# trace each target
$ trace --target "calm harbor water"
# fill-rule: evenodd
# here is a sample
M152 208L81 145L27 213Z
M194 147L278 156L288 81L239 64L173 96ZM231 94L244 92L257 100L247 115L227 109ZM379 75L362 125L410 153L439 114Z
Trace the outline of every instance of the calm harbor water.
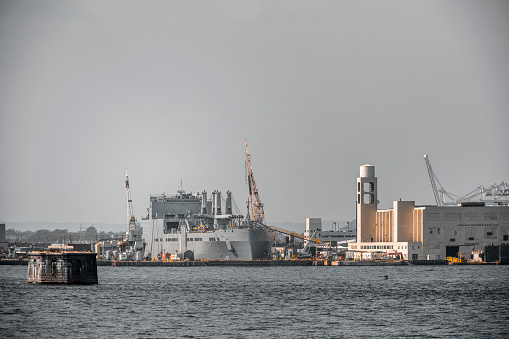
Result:
M98 267L99 284L90 286L40 285L26 283L27 266L0 266L0 337L5 338L164 338L276 338L399 337L459 337L466 338L509 337L509 266L414 266L392 267L120 267Z

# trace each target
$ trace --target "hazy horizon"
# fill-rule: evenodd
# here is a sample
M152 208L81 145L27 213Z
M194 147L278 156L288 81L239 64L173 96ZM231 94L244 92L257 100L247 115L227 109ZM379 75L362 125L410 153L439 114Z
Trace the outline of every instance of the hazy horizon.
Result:
M185 191L231 191L243 215L248 194L245 178L243 139L247 138L260 197L265 206L266 220L304 223L306 217L319 217L325 220L351 220L355 218L356 181L360 166L369 163L377 167L379 208L391 208L393 200L413 200L420 205L435 203L423 155L429 154L432 166L446 190L461 196L481 185L488 186L509 179L509 161L507 155L509 116L509 2L505 1L217 1L47 1L3 0L0 6L0 221L46 220L56 222L95 220L113 224L126 224L125 169L129 171L134 212L138 220L145 216L150 194L175 193L182 180Z
M20 232L29 231L34 231L46 229L52 231L57 229L66 230L70 232L77 232L81 230L86 230L89 226L94 226L98 232L123 232L127 231L127 224L113 224L93 222L58 222L36 221L28 221L8 222L1 222L6 224L6 230L13 229ZM275 222L267 221L266 224L272 226L281 227L288 230L296 232L303 233L305 229L306 222ZM349 221L339 220L322 220L322 229L328 231L333 229L336 230L347 227ZM355 225L349 225L350 229L355 228ZM337 223L334 227L332 225L333 221Z

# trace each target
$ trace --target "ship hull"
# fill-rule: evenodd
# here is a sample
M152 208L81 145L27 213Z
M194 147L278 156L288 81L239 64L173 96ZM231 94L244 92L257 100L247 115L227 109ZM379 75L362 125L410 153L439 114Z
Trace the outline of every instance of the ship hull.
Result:
M218 230L213 233L221 240L204 242L199 244L188 242L187 249L193 251L196 259L211 260L251 260L267 258L271 247L273 238L269 231L261 229L238 229L234 230Z
M195 260L250 260L263 259L269 257L271 247L275 236L275 232L268 229L256 227L228 228L202 232L184 232L164 233L162 221L157 219L153 219L142 222L146 253L149 252L152 258L157 257L164 253L171 255L191 251Z

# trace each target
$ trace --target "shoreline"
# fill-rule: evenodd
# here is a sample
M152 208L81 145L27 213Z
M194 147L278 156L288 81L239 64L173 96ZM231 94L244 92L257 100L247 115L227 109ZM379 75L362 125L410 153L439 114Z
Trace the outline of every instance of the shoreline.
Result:
M303 259L299 260L233 260L229 261L223 260L192 261L113 261L97 260L97 266L124 267L188 267L211 266L223 266L260 267L275 266L279 267L300 266L405 266L428 265L446 265L449 263L444 260L420 260L380 261L373 260L369 261L336 261ZM30 259L0 259L0 265L18 265L27 266ZM491 262L493 263L455 263L450 266L461 265L504 265L504 263Z

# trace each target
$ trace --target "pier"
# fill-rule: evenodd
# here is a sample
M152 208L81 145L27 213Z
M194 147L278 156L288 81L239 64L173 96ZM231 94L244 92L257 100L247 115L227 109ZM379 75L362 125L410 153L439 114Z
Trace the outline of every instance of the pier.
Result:
M106 261L97 261L97 266L132 266L165 267L184 267L207 266L311 266L314 262L311 260L229 260L215 260L193 261L186 260L182 261Z

